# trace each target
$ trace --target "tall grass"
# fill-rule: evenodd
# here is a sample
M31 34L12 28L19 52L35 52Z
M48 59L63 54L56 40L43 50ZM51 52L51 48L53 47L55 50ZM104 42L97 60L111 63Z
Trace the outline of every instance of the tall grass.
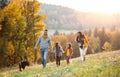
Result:
M29 67L23 71L21 72L17 69L10 69L2 71L0 71L0 77L120 77L120 51L114 51L112 52L105 52L96 54L88 55L87 56L87 60L83 63L80 62L79 58L74 59L72 60L72 64L68 65L67 66L66 61L62 61L61 64L61 66L59 67L56 66L55 63L49 63L47 66L47 68L43 69L41 65L36 65Z

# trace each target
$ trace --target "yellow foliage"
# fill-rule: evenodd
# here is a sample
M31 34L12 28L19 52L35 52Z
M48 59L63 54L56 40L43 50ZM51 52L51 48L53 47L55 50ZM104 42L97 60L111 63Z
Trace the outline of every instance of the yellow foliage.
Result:
M7 46L6 47L6 54L9 55L13 55L14 53L14 47L11 42L8 42Z
M2 28L0 24L0 26L0 31Z
M56 42L59 41L68 41L67 37L64 35L55 35L57 36L53 36L52 39L52 40Z
M29 57L28 56L29 60L30 62L34 61L34 56L35 54L38 60L40 57L41 57L39 51L39 50L38 48L35 52L34 49L35 48L29 47L27 49L27 53L29 53L29 56L28 54ZM34 54L34 55L33 56L33 54Z
M112 46L109 42L105 42L103 47L106 51L110 51L112 48Z
M66 44L68 43L68 38L64 35L55 35L57 36L53 36L52 39L53 43L58 42L60 42L64 49L66 48Z

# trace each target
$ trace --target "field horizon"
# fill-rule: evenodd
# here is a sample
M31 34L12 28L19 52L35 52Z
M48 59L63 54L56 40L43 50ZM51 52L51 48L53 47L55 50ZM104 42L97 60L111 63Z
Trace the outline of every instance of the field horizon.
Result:
M77 77L120 77L120 68L119 70L120 66L120 50L116 50L118 51L105 52L101 52L96 54L91 54L86 56L87 60L83 63L80 62L80 58L79 57L77 58L72 59L72 63L69 65L67 65L65 60L61 61L61 66L59 67L56 66L55 62L49 63L48 63L46 68L44 69L43 70L42 65L35 65L28 67L24 70L21 73L17 67L11 68L12 69L8 68L4 69L0 71L0 77L74 77L72 76Z

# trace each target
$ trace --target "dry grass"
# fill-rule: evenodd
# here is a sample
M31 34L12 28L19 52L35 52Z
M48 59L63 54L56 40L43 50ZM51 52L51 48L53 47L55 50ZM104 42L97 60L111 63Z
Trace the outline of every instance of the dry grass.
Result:
M72 63L71 65L67 65L65 61L63 61L61 62L61 66L59 67L56 66L55 63L56 62L50 63L47 64L47 68L43 69L41 65L36 65L28 67L27 69L21 72L19 71L17 67L13 68L7 68L0 70L0 77L120 77L120 51L113 51L111 52L104 52L96 54L87 55L87 59L86 62L82 63L80 62L79 58L72 59Z

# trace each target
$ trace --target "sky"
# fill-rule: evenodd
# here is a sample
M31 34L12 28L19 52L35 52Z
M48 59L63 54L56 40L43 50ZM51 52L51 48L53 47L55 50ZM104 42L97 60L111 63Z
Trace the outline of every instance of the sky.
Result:
M120 13L120 0L38 0L42 3L45 3L50 4L59 5L71 8L75 9L82 12L90 12L105 13Z

